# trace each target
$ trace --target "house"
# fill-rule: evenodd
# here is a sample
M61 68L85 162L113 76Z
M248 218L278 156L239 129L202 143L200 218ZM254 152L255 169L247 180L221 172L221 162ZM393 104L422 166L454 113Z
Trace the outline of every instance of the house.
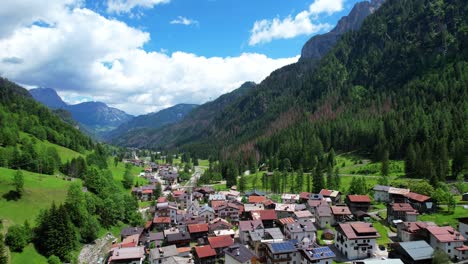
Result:
M208 198L208 202L209 201L211 206L214 206L210 203L212 203L212 201L226 201L226 196L221 194L210 194Z
M309 211L314 215L315 215L316 208L319 206L324 205L326 206L330 204L323 199L321 200L308 200L306 206Z
M184 230L181 230L180 232L168 234L166 236L166 240L168 245L175 245L178 247L182 247L189 246L191 238L189 233Z
M400 241L404 242L422 240L427 240L427 235L426 228L429 226L437 226L435 223L431 222L402 222L396 224L397 228L397 237L398 237Z
M113 247L134 247L138 246L140 238L140 236L139 234L135 234L127 237L123 239L121 243L117 244L114 244Z
M390 188L390 186L376 185L375 185L373 189L374 193L374 200L378 202L390 202L390 199L388 191Z
M280 218L291 217L295 214L293 213L297 210L295 208L297 204L285 203L276 203L275 208L276 213L279 219Z
M243 205L239 205L235 203L226 201L223 202L223 203L218 206L212 206L215 211L215 215L218 217L225 219L229 219L234 222L238 222L240 220L239 217L242 214L243 210Z
M223 263L230 264L249 264L256 263L256 255L253 253L243 245L237 244L236 244L224 249L225 257L225 262Z
M366 212L368 211L371 203L369 196L365 195L348 195L345 201L348 206L353 214L355 214L359 211Z
M331 203L334 205L338 203L340 203L341 198L341 194L339 191L335 190L322 189L319 194L320 194L326 199L330 199Z
M248 203L251 204L261 204L266 200L268 199L264 196L249 196L248 199Z
M249 233L251 231L253 231L259 229L265 229L261 220L249 220L247 221L240 221L239 224L239 239L242 244L246 244L248 239Z
M156 206L155 217L170 217L171 221L173 224L177 222L177 210L178 212L177 204L169 202L165 202L167 203L157 203Z
M108 260L108 263L111 264L123 263L132 264L142 264L145 257L145 254L144 247L123 247L121 248L114 248L111 250L111 254Z
M140 227L127 227L122 229L120 234L121 236L121 240L123 240L127 237L134 235L136 235L136 234L140 237L142 234L144 230L144 228Z
M294 262L292 261L297 261L299 258L299 254L300 254L292 241L283 241L285 242L270 243L266 244L266 252L265 256L267 264L273 264L271 263L280 264L289 264Z
M441 227L435 226L429 226L425 229L428 231L429 237L428 241L432 248L436 249L437 248L441 249L449 255L451 259L456 259L454 258L462 259L462 253L464 250L464 242L467 240L456 230L450 226L445 226ZM465 254L465 258L467 257Z
M411 191L408 189L404 189L400 188L390 187L388 191L389 198L388 202L401 203L407 202L405 196Z
M221 191L218 193L225 196L227 200L235 200L239 198L240 194L240 192L234 190L231 190L227 191Z
M164 240L164 236L163 232L158 232L156 233L152 232L148 232L140 237L140 242L143 246L144 244L146 248L150 248L150 247L153 243L155 247L160 246L161 246Z
M244 209L243 211L244 217L248 217L249 216L251 211L264 210L265 208L263 204L261 203L257 203L253 204L244 204ZM255 197L257 196L253 196L251 197Z
M156 229L161 231L170 227L171 223L171 218L169 217L155 217L153 220L153 225Z
M165 263L168 258L179 255L179 253L175 245L169 245L171 246L159 247L151 249L148 258L150 263L153 264L158 264Z
M410 203L419 213L423 213L430 212L434 211L436 206L435 205L431 197L425 195L419 194L413 192L409 192L403 196L407 197L406 198L406 202Z
M332 214L334 219L333 220L334 223L340 223L348 221L351 221L353 217L353 215L350 210L348 206L331 206L331 208Z
M202 238L208 234L209 228L208 224L206 223L202 224L192 224L188 225L188 229L192 240L195 240L199 238Z
M216 251L208 245L206 246L199 246L195 247L195 251L194 260L195 264L214 264L216 263L217 255Z
M313 214L310 211L306 210L304 211L295 211L293 216L294 218L294 219L298 220L298 222L306 221L313 218Z
M347 259L352 260L369 258L374 255L377 247L376 240L380 235L377 231L372 224L368 223L360 222L350 222L346 223L341 223L337 225L336 231L337 233L335 241L335 246Z
M198 213L198 216L206 219L206 222L209 222L215 219L215 213L214 209L207 205L205 205L201 207Z
M317 226L323 229L327 227L327 225L333 225L334 223L334 218L332 214L331 207L327 204L321 204L321 205L315 208L315 214L316 222Z
M198 201L197 200L193 200L189 198L187 208L186 210L187 214L192 214L190 215L198 216L200 210L200 206Z
M269 228L274 227L275 223L275 222L278 218L275 210L259 210L255 211L251 211L251 216L252 220L258 220L262 221L263 225L265 228Z
M264 256L265 247L263 246L267 243L271 243L282 242L285 238L282 232L279 228L266 228L264 229L257 229L249 232L247 243L256 255L260 257Z
M228 235L226 236L208 237L208 242L211 247L218 253L216 254L220 254L224 253L224 249L234 244L234 241L232 237Z
M286 224L284 228L284 234L286 238L291 240L295 240L299 242L303 241L304 238L308 238L311 241L315 241L316 237L316 229L312 220L311 218L307 221L298 222Z
M299 252L301 256L301 260L300 264L330 264L334 261L332 260L336 257L332 250L328 247L316 247L314 248L303 248L299 249Z
M265 192L260 191L255 189L256 190L246 192L245 195L246 197L255 196L265 196Z
M214 233L215 231L231 229L233 227L231 223L230 224L227 220L220 218L215 218L215 219L209 222L209 231L210 233Z
M462 201L468 201L468 192L463 194L462 195Z
M188 200L191 198L189 194L184 190L176 190L172 192L172 194L180 209L186 209L188 204Z
M426 241L422 240L417 240L419 241L415 241L395 243L391 245L391 249L389 253L389 258L397 258L401 260L406 264L422 264L431 263L432 261L434 250Z
M299 202L302 203L307 203L308 200L322 200L325 198L320 194L315 194L307 192L301 192L299 195Z
M151 201L153 198L153 194L155 187L154 185L150 185L148 186L144 186L136 187L132 188L132 194L138 199L142 201Z
M387 219L388 223L392 223L395 220L400 220L406 222L416 222L417 220L417 216L420 214L408 203L393 203L391 204L387 204Z
M281 197L282 203L291 204L297 203L299 200L299 195L295 194L291 194L284 193Z
M468 217L461 217L463 218L458 218L459 222L459 231L468 241Z

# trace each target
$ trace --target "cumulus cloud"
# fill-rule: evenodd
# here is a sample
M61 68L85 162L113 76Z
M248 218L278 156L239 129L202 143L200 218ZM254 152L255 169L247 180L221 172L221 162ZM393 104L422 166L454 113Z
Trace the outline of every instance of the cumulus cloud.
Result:
M332 26L326 23L314 23L312 19L316 19L319 14L325 13L329 15L336 12L343 10L343 4L344 0L316 0L308 7L310 8L299 13L294 17L290 15L284 19L276 18L271 20L265 19L255 22L251 31L251 35L249 41L249 45L253 46L262 43L268 43L275 39L289 39L301 35L308 35L331 29Z
M108 0L107 3L107 12L111 13L115 13L119 14L124 13L128 13L132 11L132 9L139 7L144 8L152 8L156 5L162 4L166 4L170 2L170 0Z
M198 24L198 21L187 18L182 16L178 16L178 18L171 21L170 20L170 24L179 24L188 26L189 25Z
M149 33L129 26L121 21L106 18L86 8L63 4L60 16L43 14L52 26L34 25L17 25L8 36L0 37L0 75L23 84L55 88L67 101L77 102L87 98L103 102L133 114L138 114L156 111L180 103L201 103L237 88L245 81L259 82L274 70L285 65L297 61L298 57L279 59L272 59L262 54L246 53L236 57L205 57L180 51L169 54L162 52L148 52L142 48L151 38Z

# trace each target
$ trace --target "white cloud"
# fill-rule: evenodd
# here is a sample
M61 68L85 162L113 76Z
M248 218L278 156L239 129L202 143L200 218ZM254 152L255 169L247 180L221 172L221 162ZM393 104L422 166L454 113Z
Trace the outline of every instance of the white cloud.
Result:
M127 13L131 12L131 10L138 7L147 8L152 8L156 5L162 4L166 4L170 2L170 0L108 0L107 3L107 12L111 13L115 13L119 14L123 13Z
M150 35L142 30L131 27L120 21L106 18L86 8L62 5L60 16L44 13L44 17L54 26L43 27L38 25L26 26L19 23L6 37L0 37L0 75L23 84L54 88L70 102L79 102L86 98L92 98L134 114L144 113L161 109L179 103L201 103L237 88L245 81L259 82L277 68L297 61L298 57L279 59L272 59L260 54L245 53L237 57L206 57L184 52L175 52L171 54L160 52L147 52L141 47L150 40Z
M262 43L268 43L275 39L289 39L301 35L308 35L331 29L331 25L324 23L314 23L312 20L317 17L317 15L324 13L331 14L342 10L344 0L316 0L310 5L308 10L304 10L293 17L290 15L284 19L276 18L271 20L265 19L255 22L251 31L251 35L249 41L249 45L253 46Z
M170 20L170 24L176 24L189 25L198 24L198 21L190 19L187 18L182 16L178 16L178 18L171 21Z

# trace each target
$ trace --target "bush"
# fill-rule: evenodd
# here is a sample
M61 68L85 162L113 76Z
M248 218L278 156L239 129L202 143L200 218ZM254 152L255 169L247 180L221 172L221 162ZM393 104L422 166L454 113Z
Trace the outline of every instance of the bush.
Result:
M56 255L51 255L48 259L48 264L60 264L62 263L59 257L55 256Z
M30 238L30 234L26 233L29 232L23 227L19 225L16 225L9 228L5 239L5 243L9 246L11 250L17 252L21 252L26 245L30 242L28 238Z

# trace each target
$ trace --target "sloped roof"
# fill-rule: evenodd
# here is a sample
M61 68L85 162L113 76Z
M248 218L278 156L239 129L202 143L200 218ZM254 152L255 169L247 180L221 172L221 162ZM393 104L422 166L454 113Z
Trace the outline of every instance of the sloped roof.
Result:
M369 197L370 196L364 195L348 195L348 198L350 202L359 203L370 203L371 201Z
M277 215L275 210L259 210L255 211L251 211L251 213L253 220L275 220L277 219Z
M409 192L403 195L409 199L414 200L418 202L423 202L427 201L431 199L429 196L427 196L420 194L412 192Z
M208 232L208 224L206 223L202 224L192 224L188 225L189 233L195 233Z
M348 206L331 206L332 213L335 215L350 215L352 214Z
M400 242L399 245L413 260L417 261L419 260L432 259L432 257L434 250L427 242L423 240L422 240L417 241L405 242Z
M265 196L249 196L248 201L248 203L261 203L267 199Z
M211 247L215 249L218 248L223 248L228 247L234 244L234 242L231 236L227 235L225 236L210 237L209 236L208 241Z
M198 258L205 258L215 256L217 255L216 252L211 246L207 245L208 246L199 246L195 247L196 255L197 253Z
M449 226L437 227L439 226L428 226L426 229L439 241L444 243L447 242L463 241L467 240L459 233L461 232L456 231L453 227Z
M263 228L263 224L261 220L250 220L248 221L240 221L239 224L239 230L242 231L251 231L256 229L260 227Z
M230 256L240 263L244 263L250 260L255 257L256 257L256 255L244 246L239 244L236 244L229 247L224 250L225 254Z

